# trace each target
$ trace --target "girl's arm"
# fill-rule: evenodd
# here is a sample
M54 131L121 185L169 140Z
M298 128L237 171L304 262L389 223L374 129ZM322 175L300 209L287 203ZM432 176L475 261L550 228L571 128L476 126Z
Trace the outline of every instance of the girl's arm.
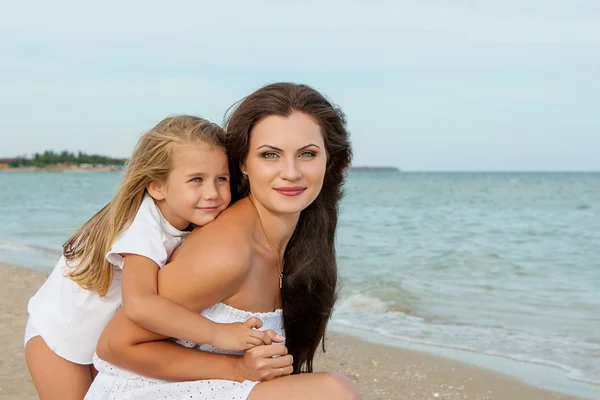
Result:
M160 269L154 261L146 257L133 254L125 254L122 278L122 286L123 308L125 315L133 322L143 328L168 337L172 337L196 343L207 343L224 350L245 350L263 343L259 335L253 328L261 328L262 322L257 318L252 318L244 323L224 324L218 324L164 297L158 295L158 273Z
M163 341L163 336L148 331L129 321L123 313L118 313L106 327L99 341L97 351L99 356L104 360L146 376L170 380L223 379L236 380L251 379L255 380L268 379L292 372L292 361L285 346L277 344L256 347L245 352L244 356L231 356L207 353ZM247 271L243 266L248 264L248 257L240 252L239 247L235 247L232 239L223 244L211 239L222 235L195 235L196 231L190 235L179 249L176 259L161 270L158 274L158 284L160 296L197 313L235 294L245 279ZM253 331L263 335L262 341L269 344L274 336L274 332ZM273 354L282 356L273 358ZM280 336L276 341L283 341Z
M97 355L104 360L121 367L149 377L174 381L189 381L207 379L221 379L239 381L250 380L255 381L268 380L292 373L292 356L288 355L286 347L280 344L264 345L255 347L245 352L243 356L228 355L206 352L182 346L169 341L158 340L159 336L140 327L129 320L120 309L106 327L98 344ZM147 342L135 343L139 340L148 340Z

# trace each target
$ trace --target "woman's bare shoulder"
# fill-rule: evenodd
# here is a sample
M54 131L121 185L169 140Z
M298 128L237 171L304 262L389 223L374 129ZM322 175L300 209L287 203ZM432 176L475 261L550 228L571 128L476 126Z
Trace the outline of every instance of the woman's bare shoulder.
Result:
M244 204L237 203L224 211L212 222L204 226L194 229L173 256L173 261L175 258L186 257L203 258L208 255L212 258L219 260L226 258L230 261L242 261L247 259L251 252L251 230L253 219L253 215L249 215Z
M251 242L252 237L250 228L252 215L232 207L231 211L224 212L214 221L204 227L195 229L183 242L173 255L168 264L159 272L159 292L167 298L178 299L179 304L185 304L192 310L202 310L217 302L235 295L244 284L251 269L253 256Z

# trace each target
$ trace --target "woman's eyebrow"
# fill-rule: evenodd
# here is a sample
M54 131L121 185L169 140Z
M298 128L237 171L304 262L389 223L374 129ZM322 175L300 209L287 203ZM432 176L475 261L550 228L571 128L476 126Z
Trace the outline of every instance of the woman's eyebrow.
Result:
M265 147L278 151L283 151L283 150L274 146L266 144L260 146L256 149L258 150L264 147ZM320 150L320 147L318 145L314 144L311 143L300 148L297 150L300 151L306 149L313 146L319 148Z
M271 145L265 144L263 145L258 147L257 150L258 150L264 147L272 149L278 151L282 151L282 149L276 147Z
M306 149L313 146L318 148L319 149L321 148L318 145L314 144L310 143L312 144L309 144L305 146L304 146L297 150L300 151Z

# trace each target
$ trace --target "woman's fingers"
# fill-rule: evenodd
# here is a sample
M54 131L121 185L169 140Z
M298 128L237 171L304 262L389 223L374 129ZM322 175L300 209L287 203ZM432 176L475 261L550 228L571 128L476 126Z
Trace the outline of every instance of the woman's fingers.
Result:
M262 380L269 380L277 378L283 376L290 375L293 371L293 367L292 365L293 359L291 355L288 355L279 357L276 358L272 358L269 364L269 372Z
M284 345L275 343L270 345L257 346L257 347L249 350L246 352L251 352L253 357L260 358L269 358L277 356L282 356L288 354L287 348Z
M291 367L293 363L293 356L288 354L288 355L277 357L272 359L273 361L270 365L271 368L280 368Z
M282 376L286 376L292 374L293 370L293 368L292 366L288 366L286 367L282 367L278 369L279 374L275 374L277 375L272 378L274 379Z
M292 365L293 361L293 357L287 353L287 348L283 345L274 343L270 345L263 345L257 346L246 351L242 357L241 361L238 366L250 380L270 380L282 376L291 374L293 370Z

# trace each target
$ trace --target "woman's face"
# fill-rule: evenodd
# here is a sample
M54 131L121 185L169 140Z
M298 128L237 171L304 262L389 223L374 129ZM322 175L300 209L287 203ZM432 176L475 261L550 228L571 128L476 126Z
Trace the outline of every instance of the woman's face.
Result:
M248 154L244 163L241 167L242 171L246 171L249 180L251 193L258 202L273 213L299 213L312 203L321 191L327 164L327 155L320 127L306 114L295 111L289 117L273 116L265 117L256 124L251 132Z

